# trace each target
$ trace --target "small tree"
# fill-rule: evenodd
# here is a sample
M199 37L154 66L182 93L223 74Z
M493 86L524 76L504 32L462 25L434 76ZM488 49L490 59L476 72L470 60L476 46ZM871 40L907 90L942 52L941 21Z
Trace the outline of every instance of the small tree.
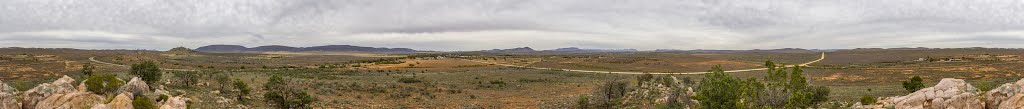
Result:
M704 79L700 82L700 87L698 87L697 98L700 102L700 108L707 109L736 109L742 107L740 103L741 93L741 89L743 85L742 80L741 80L726 73L722 70L720 66L716 66L709 72L713 72L711 74L707 74Z
M172 83L171 85L182 87L191 87L197 83L198 81L199 76L197 73L191 72L175 72L171 73L173 74L175 79L169 81L173 82Z
M308 108L309 104L317 100L305 92L294 88L290 86L288 81L279 76L273 75L264 86L267 91L264 96L267 101L272 104L282 109L291 109Z
M133 64L131 67L131 73L129 74L134 75L139 77L143 80L148 84L152 84L157 83L160 79L161 75L162 75L159 68L154 62L150 61L145 61L139 64Z
M910 81L904 81L902 84L902 85L907 91L914 92L921 89L925 88L925 86L921 77L917 76L913 76Z
M106 93L115 91L124 84L125 84L124 81L120 80L115 76L117 75L109 74L102 74L98 75L95 75L91 76L85 81L86 87L87 90L93 92L97 94L104 94Z
M239 94L238 94L237 98L240 102L244 104L248 104L248 99L246 99L246 95L247 96L251 93L251 89L244 81L237 79L235 79L234 86L236 88L239 90Z
M217 73L213 75L213 79L219 84L220 88L219 90L223 90L227 89L228 86L232 84L232 82L229 76L225 73Z

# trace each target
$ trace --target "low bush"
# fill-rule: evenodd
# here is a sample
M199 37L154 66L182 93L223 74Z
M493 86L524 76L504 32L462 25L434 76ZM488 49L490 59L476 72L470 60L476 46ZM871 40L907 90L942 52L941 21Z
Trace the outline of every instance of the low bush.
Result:
M421 80L414 78L401 78L397 81L403 83L417 83L422 82Z
M97 94L104 94L109 92L113 92L115 91L125 83L121 80L116 77L116 75L110 74L100 74L98 75L93 75L91 76L85 81L86 89Z
M156 103L152 101L148 98L144 96L136 96L134 100L132 101L132 105L134 109L155 109L159 108L154 104Z
M878 101L877 100L875 97L871 96L864 96L860 98L860 102L863 104L872 104Z

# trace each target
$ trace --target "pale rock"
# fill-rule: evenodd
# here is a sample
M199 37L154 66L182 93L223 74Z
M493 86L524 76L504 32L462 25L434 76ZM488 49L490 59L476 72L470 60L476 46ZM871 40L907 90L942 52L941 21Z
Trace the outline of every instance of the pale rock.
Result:
M31 109L35 108L38 102L45 99L50 96L56 94L65 94L73 92L76 90L74 86L70 84L75 81L74 79L65 75L61 78L53 82L49 83L43 83L33 88L28 90L21 94L22 100L22 109Z
M14 88L0 81L0 109L14 109L22 107L20 101L16 99L18 91Z
M916 91L908 95L893 98L891 102L895 103L894 107L898 109L943 109L947 108L962 109L981 109L985 107L985 103L981 101L980 97L976 94L977 89L960 79L944 78L935 86Z
M132 109L132 99L129 94L130 93L121 93L112 99L109 103L105 104L109 109Z
M1024 93L1024 79L1012 83L1007 83L1000 86L985 93L987 99L985 99L988 109L997 109L997 107L1003 107L1005 102L1007 104L1004 106L1017 107L1024 107L1024 103L1011 102L1008 100L1016 99L1022 99L1020 98L1012 98L1017 96L1015 95L1020 95L1020 93ZM1017 102L1022 102L1019 100L1017 100Z
M143 95L149 92L149 87L144 81L137 77L135 77L130 80L130 81L123 85L118 89L118 93L130 93L133 95Z
M187 105L186 101L188 100L183 96L177 96L175 97L169 97L168 99L164 104L160 106L160 109L186 109Z
M41 101L38 102L35 109L82 109L91 107L95 104L101 103L103 101L103 97L86 91L78 91L73 93L61 94L54 94Z

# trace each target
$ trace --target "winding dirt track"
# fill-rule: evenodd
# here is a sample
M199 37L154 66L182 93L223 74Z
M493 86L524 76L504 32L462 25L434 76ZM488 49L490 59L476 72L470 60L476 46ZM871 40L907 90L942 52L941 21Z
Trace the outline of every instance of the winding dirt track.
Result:
M548 68L536 67L522 66L518 65L504 64L491 62L479 61L478 60L462 59L465 60L480 63L495 65L510 67L516 67L533 69L548 70L557 70L577 72L592 73L599 73L622 74L642 74L665 75L690 75L707 74L712 72L646 72L648 73L642 72L629 72L607 71L600 71L586 70L566 69ZM767 68L757 68L755 69L751 69L731 70L723 71L727 73L741 72L758 71L767 70ZM798 66L807 66L825 59L825 52L822 52L819 59L801 64ZM788 65L787 67L794 67L797 65Z
M123 65L111 63L99 61L95 59L95 55L94 57L90 57L89 60L94 62L103 64L115 66L122 67L128 67L130 66L124 65ZM198 70L186 69L174 69L164 68L160 68L161 70L172 71L196 71Z

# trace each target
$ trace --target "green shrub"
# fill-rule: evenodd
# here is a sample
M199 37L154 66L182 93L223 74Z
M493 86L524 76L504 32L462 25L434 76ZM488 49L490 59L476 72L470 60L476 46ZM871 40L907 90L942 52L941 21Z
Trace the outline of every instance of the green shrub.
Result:
M700 108L705 109L734 109L741 108L740 103L741 94L742 80L741 80L726 73L722 70L720 66L716 66L709 72L713 72L710 74L706 74L704 78L700 83L700 88L698 86L696 99L697 97L700 102Z
M910 92L914 92L921 89L925 88L925 86L921 77L917 76L913 76L910 81L904 81L902 84L902 85L906 90Z
M240 102L244 104L248 104L248 99L246 99L246 95L247 96L251 93L251 89L244 81L237 79L236 79L234 83L235 89L236 87L239 91L237 98L239 101Z
M810 92L811 94L810 99L814 104L821 103L827 101L828 101L828 96L829 96L831 91L828 87L824 86L813 86L808 89L809 94Z
M150 61L145 61L139 64L133 64L131 67L131 75L138 76L148 84L152 84L157 83L160 79L161 75L162 75L159 68L154 62Z
M863 104L872 104L878 101L877 100L875 97L871 96L864 96L860 98L860 102Z
M97 94L104 94L106 93L115 91L124 84L125 84L124 81L120 80L115 76L117 75L109 74L102 74L98 75L95 75L91 76L85 81L86 87L88 91L91 91Z
M159 108L154 104L156 103L152 101L148 98L144 96L136 96L134 100L132 101L132 105L134 109L155 109Z
M501 80L493 80L489 82L490 84L499 85L504 85L507 83Z
M164 101L170 98L169 97L169 96L165 94L160 94L158 100L156 101Z
M421 80L414 78L401 78L397 81L403 83L417 83L422 82Z

